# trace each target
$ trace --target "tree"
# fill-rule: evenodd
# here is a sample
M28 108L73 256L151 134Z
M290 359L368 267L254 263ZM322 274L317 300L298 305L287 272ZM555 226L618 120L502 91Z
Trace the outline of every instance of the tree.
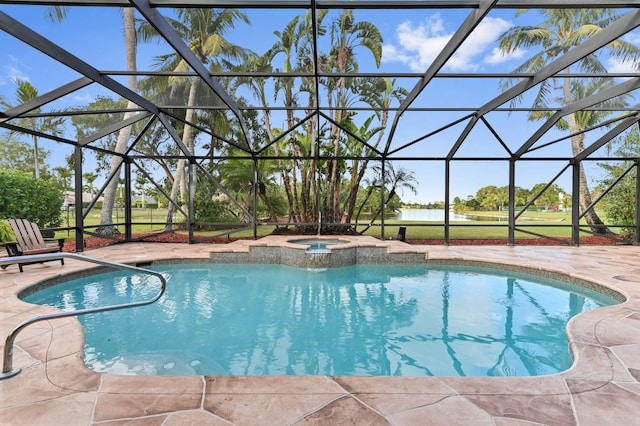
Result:
M19 140L14 133L6 132L0 138L0 167L21 170L35 175L34 165L35 165L33 148L29 143ZM40 160L43 164L40 168L42 177L50 175L45 161L52 153L48 150L40 148L39 153Z
M384 207L388 205L393 199L397 197L398 192L404 191L405 189L410 191L414 194L417 194L417 190L414 184L416 181L413 172L401 167L396 169L391 162L385 162L386 166L384 170L384 174L381 166L374 166L375 177L368 187L367 193L356 217L358 217L363 205L370 199L372 194L379 191L381 187L384 188L384 192L386 196L384 200L379 206L372 216L368 225L359 232L364 233L370 228L381 213Z
M49 133L54 136L59 136L63 134L64 117L44 116L42 117L25 117L18 119L18 125L27 129L43 133ZM14 78L13 81L17 84L16 97L19 104L23 104L37 98L38 96L38 90L27 81ZM32 137L33 146L34 176L36 179L40 178L40 151L38 146L39 138L34 134ZM31 113L38 113L41 109L37 109Z
M113 225L112 215L117 195L118 177L122 161L122 157L114 155L111 162L110 173L113 177L105 189L103 196L103 203L101 213L100 225L96 230L96 234L107 235L113 235L120 232ZM123 21L125 41L127 69L131 74L128 75L128 87L134 92L138 91L136 71L137 67L136 57L137 53L137 41L135 27L135 19L134 8L123 8ZM130 139L132 126L127 126L119 130L117 140L114 151L121 154L126 151ZM131 101L127 102L127 112L124 113L123 121L135 115L132 111L137 105Z
M383 39L381 34L375 25L365 21L356 21L353 14L353 10L346 9L332 23L330 28L331 42L331 48L327 60L327 69L343 75L349 71L358 69L356 58L357 47L362 47L369 51L373 56L376 66L380 66ZM324 206L324 216L330 222L340 222L343 214L340 204L341 183L340 160L342 146L339 126L332 125L328 142L333 160L328 163L329 171L324 190L325 201ZM348 79L342 76L334 82L327 82L328 94L328 106L333 107L335 98L335 106L346 107L349 103L349 94L354 92ZM333 113L333 118L336 123L342 122L345 117L342 109L338 108Z
M514 70L515 73L534 73L550 62L592 37L617 18L612 9L540 9L539 13L545 18L539 25L510 28L498 38L501 52L510 53L522 48L541 47L539 51ZM631 60L638 61L640 51L637 46L620 39L611 42L597 53L589 55L576 63L577 68L582 71L603 73L607 71L597 54L608 53L613 57L624 61ZM584 135L579 133L583 129L576 118L576 114L568 114L566 121L570 134L573 155L577 155L584 150ZM542 108L548 105L554 90L554 79L548 79L540 83L537 95L533 106ZM581 165L579 192L581 210L585 211L592 201L584 169ZM609 233L594 209L585 212L585 219L595 233ZM565 106L574 102L571 77L564 77L560 88L562 95L561 100ZM533 113L528 119L536 120L542 117ZM571 65L562 71L567 74L571 73ZM525 13L528 9L520 9L515 16ZM507 80L505 88L509 86L513 80Z
M87 191L93 196L95 191L95 188L93 184L96 179L97 179L98 175L94 173L90 172L87 172L83 174L83 179L87 182L83 189Z
M604 210L609 220L618 225L636 225L636 186L638 167L632 159L612 164L602 163L598 165L607 172L598 187L602 192L618 181L609 191L604 199ZM637 130L627 132L623 137L616 138L617 146L613 151L616 157L625 158L640 158L640 135ZM630 240L633 236L633 231L629 227L621 233Z
M61 221L61 209L63 202L62 191L52 182L34 178L31 174L23 171L0 168L0 206L0 219L21 218L37 223L39 227L43 228L60 226Z
M176 10L178 19L167 19L173 28L189 46L191 50L200 61L212 71L218 71L224 68L223 64L228 60L244 59L249 55L246 50L230 42L224 38L224 34L235 26L237 21L249 23L247 16L243 13L235 9L186 9L182 8ZM189 124L195 121L194 115L197 102L198 91L202 83L200 76L183 79L171 78L167 81L170 87L188 82L189 92L182 139L188 150L189 156L194 154L197 130ZM171 194L172 200L177 201L179 192L184 203L186 196L185 158L181 158L178 162ZM174 53L158 57L160 70L183 71L188 71L191 67L180 55ZM138 34L142 41L150 41L160 36L150 24L146 23L138 27ZM167 219L168 225L170 230L174 206L170 204Z
M531 188L530 194L533 196L539 195L534 202L534 204L537 208L543 205L550 207L554 205L558 205L561 203L560 194L569 194L556 184L553 184L547 188L544 192L540 193L548 184L542 183L538 183Z
M53 171L57 174L56 178L58 182L59 187L64 191L68 191L72 189L71 183L71 179L73 176L73 171L66 167L58 166L53 168Z

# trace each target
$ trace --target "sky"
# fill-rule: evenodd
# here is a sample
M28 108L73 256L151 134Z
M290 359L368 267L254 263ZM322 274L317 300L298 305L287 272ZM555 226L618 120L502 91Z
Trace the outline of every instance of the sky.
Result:
M359 10L355 12L356 20L373 22L379 29L384 39L382 61L378 70L369 52L361 48L357 52L361 71L423 73L448 41L470 11L452 9L448 10ZM25 7L17 5L1 5L0 10L27 25L97 68L104 70L126 69L121 11L116 8L71 8L63 24L54 24L46 20L44 7ZM537 11L530 11L515 18L515 10L495 10L486 17L442 71L450 73L486 73L510 71L531 55L531 51L519 50L507 56L501 55L494 44L499 35L514 25L534 24L542 21ZM78 78L78 74L58 64L0 31L0 95L10 102L15 102L15 79L27 80L43 94ZM414 102L413 106L450 108L480 106L500 93L499 79L439 79L433 81ZM275 30L281 31L289 20L301 11L293 10L246 10L252 25L238 25L228 39L261 54L276 42ZM467 197L486 185L507 185L507 163L458 161L452 164L451 196ZM426 203L444 199L444 166L442 162L403 162L398 165L414 172L418 194L401 193L402 200ZM462 112L420 113L407 111L403 116L392 143L394 150L468 113ZM542 124L528 122L522 113L495 113L486 115L489 122L512 149L524 142ZM425 141L412 144L396 154L402 157L444 155L464 127L464 122ZM504 151L485 125L477 125L467 143L461 148L459 155L466 157L506 156ZM552 179L565 163L528 163L521 165L516 173L516 185L526 187ZM84 105L101 95L111 94L95 84L56 102L55 108ZM166 45L145 43L138 47L138 70L153 70L156 56L170 51ZM59 166L72 149L51 142L49 147L43 142L44 147L52 151L51 162ZM569 155L571 151L567 142L540 151L539 156ZM610 72L630 72L630 65L605 59ZM417 83L417 79L397 79L409 90ZM640 44L640 31L625 36L628 41ZM558 184L570 189L569 173L564 173ZM547 141L558 137L560 133L553 131L546 136ZM523 105L532 98L528 92L522 99ZM170 10L159 10L168 15Z

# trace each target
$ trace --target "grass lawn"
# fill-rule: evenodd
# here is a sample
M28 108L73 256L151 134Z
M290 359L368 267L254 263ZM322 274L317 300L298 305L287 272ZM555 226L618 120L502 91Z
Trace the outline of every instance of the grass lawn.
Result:
M507 217L507 212L477 212L484 219L480 221L463 221L451 222L450 239L504 239L508 238ZM567 212L526 212L517 221L517 228L552 237L569 237L571 233L571 214ZM398 233L399 226L407 226L406 235L408 239L444 239L444 227L443 222L431 222L409 221L401 222L397 220L387 219L385 223L384 238L395 238ZM163 230L167 209L134 209L132 213L133 221L141 223L133 226L133 234ZM100 220L100 210L93 209L85 220L85 226L89 227L98 225ZM381 234L380 221L376 221L364 234L380 238ZM63 214L63 227L69 223L72 227L76 219L72 210ZM253 229L235 232L229 228L232 237L253 237ZM259 226L257 235L262 236L270 234L275 228L274 226ZM57 232L55 236L70 239L75 239L75 230ZM209 236L225 234L225 230L218 230L204 232L198 231L196 235ZM113 214L113 222L123 222L125 217L121 209ZM516 239L537 238L533 235L516 231ZM365 229L366 221L357 227L360 233ZM119 226L119 231L124 232L124 226Z

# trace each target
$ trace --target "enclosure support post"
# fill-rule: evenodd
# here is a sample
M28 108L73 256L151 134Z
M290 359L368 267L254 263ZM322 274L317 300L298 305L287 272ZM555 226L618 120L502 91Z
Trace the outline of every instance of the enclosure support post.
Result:
M131 241L132 237L132 223L133 219L132 210L132 194L131 187L132 189L131 168L131 161L129 157L125 157L123 160L124 168L125 189L124 194L124 209L125 231L125 241ZM116 175L113 179L117 179ZM144 193L142 196L144 197Z
M254 157L253 162L253 206L252 217L253 239L256 240L258 239L257 232L257 206L258 198L257 194L258 192L258 173L257 158Z
M194 199L196 187L195 181L196 172L194 164L195 160L191 156L189 160L188 173L189 180L188 183L188 219L188 238L189 244L194 244Z
M515 190L515 159L511 158L509 161L509 180L508 209L509 207L508 216L508 245L512 246L515 245L515 211L516 207Z
M381 215L381 239L384 240L385 238L385 212L386 208L385 197L385 190L384 192L385 184L385 159L383 158L381 162L381 180L380 185L381 207L382 208Z
M83 234L84 236L83 201L83 184L82 180L83 168L82 169L83 159L82 148L79 146L75 146L74 153L74 162L75 198L75 238L76 252L83 252L84 248L84 241Z
M580 231L580 227L579 223L580 219L580 169L581 165L580 161L575 160L571 160L572 170L572 212L571 216L572 218L571 222L572 228L572 245L579 245Z
M636 244L640 243L640 160L635 160L636 181L635 202L634 235L634 241Z
M449 246L450 234L450 160L446 158L445 163L445 178L444 182L445 186L444 191L444 244Z

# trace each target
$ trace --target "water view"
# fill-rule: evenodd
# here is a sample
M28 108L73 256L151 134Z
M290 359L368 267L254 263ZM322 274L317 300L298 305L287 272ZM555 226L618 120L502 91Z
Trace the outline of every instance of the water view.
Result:
M400 209L400 212L394 219L405 221L423 221L444 222L445 218L445 209ZM450 221L471 221L475 219L470 218L463 214L455 213L451 210L450 215Z

